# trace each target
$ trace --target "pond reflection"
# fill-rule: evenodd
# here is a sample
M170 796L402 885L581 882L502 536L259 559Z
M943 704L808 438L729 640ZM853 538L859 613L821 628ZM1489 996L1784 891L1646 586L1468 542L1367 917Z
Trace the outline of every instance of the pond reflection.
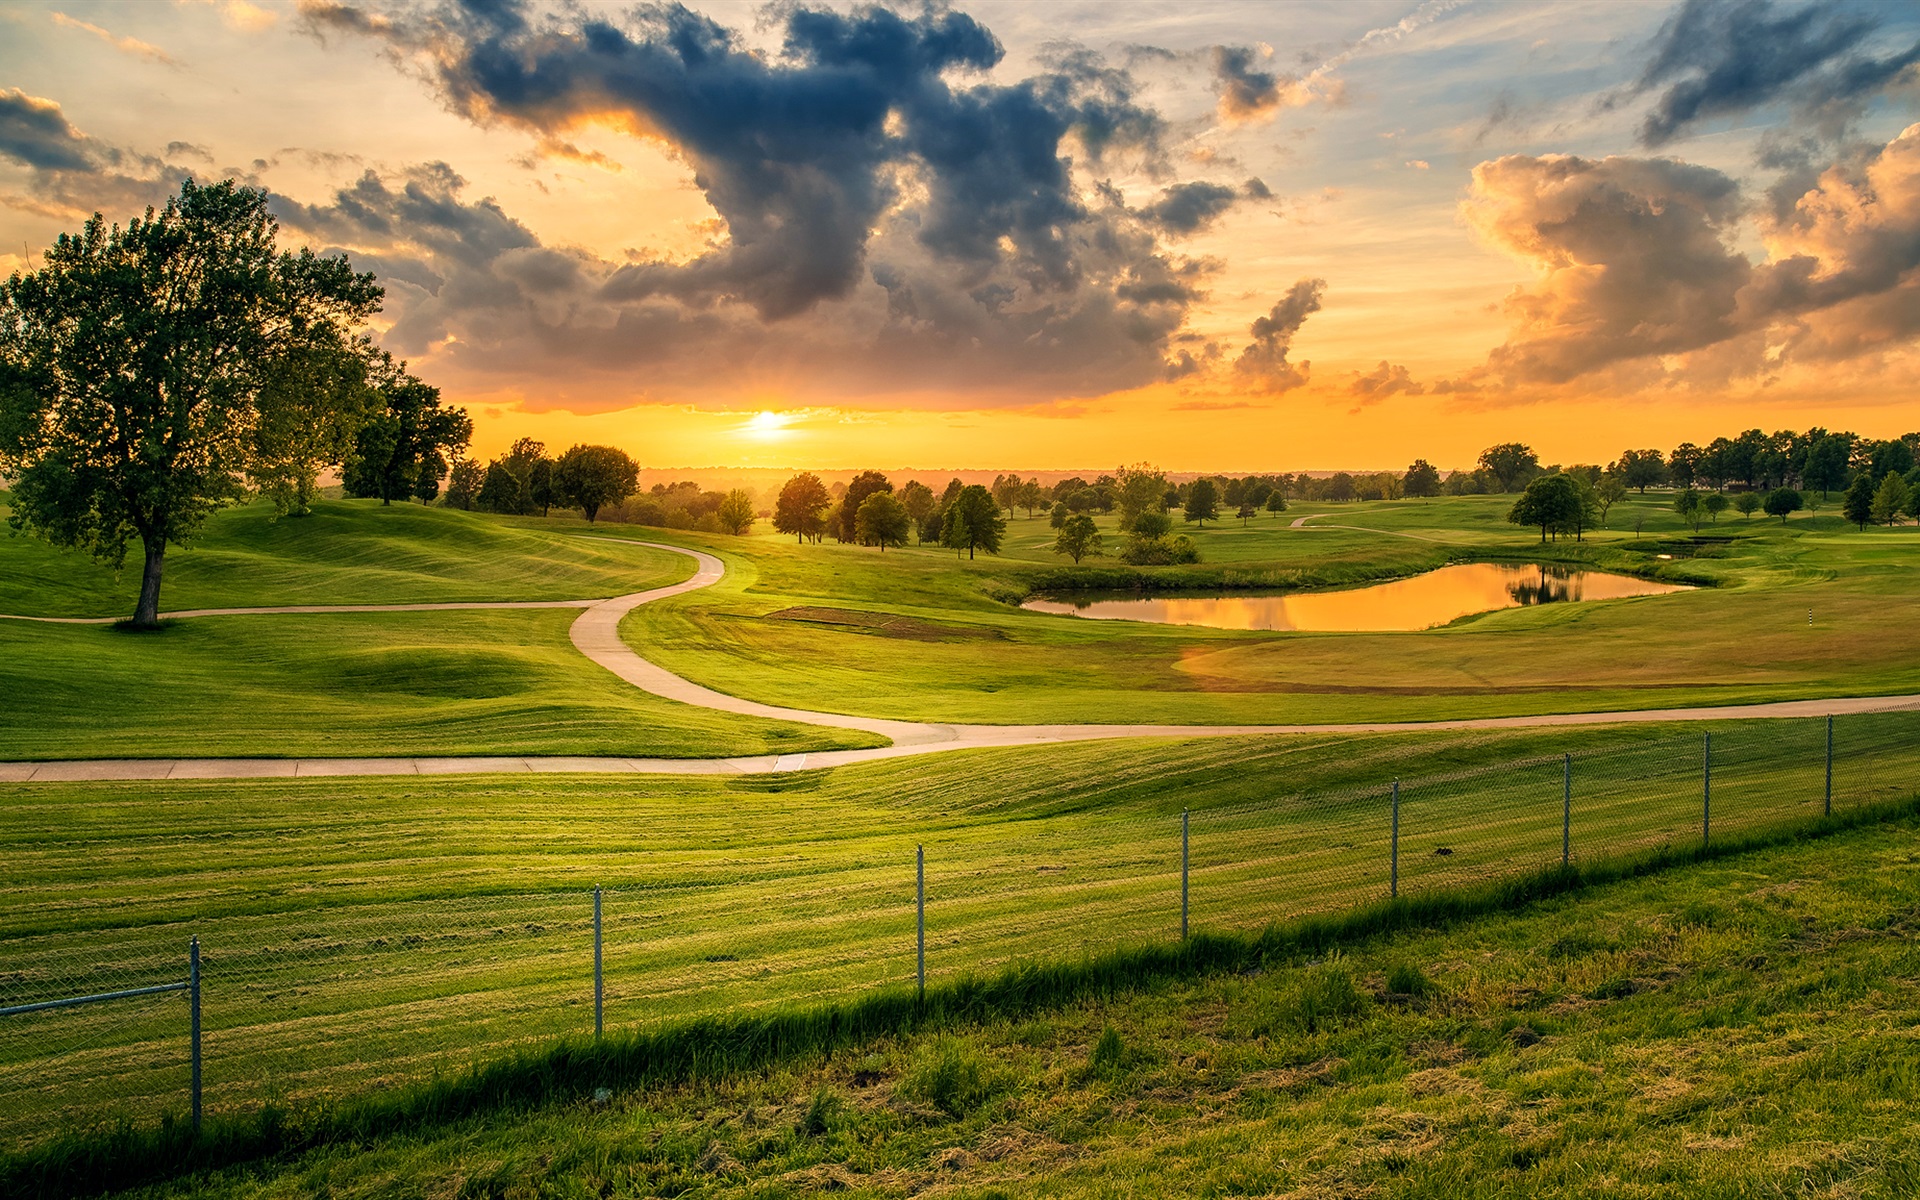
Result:
M1356 589L1279 595L1211 594L1203 596L1142 596L1132 593L1082 593L1071 597L1028 600L1022 607L1031 611L1065 614L1095 619L1119 619L1246 630L1333 632L1411 631L1434 628L1476 613L1541 604L1602 600L1670 593L1688 589L1622 575L1541 565L1460 564L1410 578Z

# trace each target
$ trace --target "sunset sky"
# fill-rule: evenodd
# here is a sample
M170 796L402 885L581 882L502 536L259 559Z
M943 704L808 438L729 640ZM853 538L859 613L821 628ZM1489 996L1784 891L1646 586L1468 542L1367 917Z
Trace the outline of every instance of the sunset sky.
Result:
M1490 441L1527 440L1549 461L1603 461L1624 448L1815 423L1885 438L1920 426L1920 4L1666 4L988 2L936 7L410 3L358 0L59 3L0 7L0 272L20 269L96 209L119 221L194 179L236 177L269 190L287 242L344 251L388 286L382 342L474 415L481 457L519 436L621 444L648 466L1100 468L1143 459L1179 471L1464 466Z

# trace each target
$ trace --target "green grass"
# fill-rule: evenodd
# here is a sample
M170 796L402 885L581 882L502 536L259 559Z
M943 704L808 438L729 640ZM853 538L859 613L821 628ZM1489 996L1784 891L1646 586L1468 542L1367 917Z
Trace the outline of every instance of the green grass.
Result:
M1688 849L1699 843L1698 729L1631 728L1460 735L1093 744L966 753L765 779L515 777L0 787L0 959L14 965L0 1004L177 979L185 938L198 935L206 960L209 1111L231 1117L272 1101L298 1108L344 1100L591 1026L589 889L606 886L607 1019L615 1029L865 996L912 978L914 846L927 848L930 977L934 983L1117 947L1168 944L1179 932L1179 809L1193 809L1191 917L1196 931L1231 931L1366 908L1388 893L1389 780L1402 779L1400 894L1433 897L1558 866L1562 807L1560 748L1576 749L1573 836L1579 862ZM147 1122L180 1103L180 1002L170 998L25 1018L0 1026L0 1094L12 1096L8 1137L30 1139L123 1116ZM1717 728L1714 831L1723 840L1804 822L1819 814L1825 731L1813 723ZM1836 805L1844 813L1909 795L1920 773L1912 715L1839 723Z
M16 719L0 722L0 760L195 756L248 757L531 754L714 757L877 745L885 741L862 733L732 716L651 697L584 659L567 640L575 609L374 614L234 616L178 620L159 632L135 634L108 627L0 621L0 694L11 698ZM259 504L220 512L194 546L169 554L163 608L574 599L622 594L680 581L693 571L686 556L577 535L584 522L511 521L422 506L327 501L308 519L273 520L271 507ZM0 612L40 615L110 615L129 611L136 569L119 578L85 558L30 538L0 536Z
M311 517L276 519L271 505L261 502L219 511L189 546L169 548L163 581L162 610L318 604L557 600L609 597L678 581L692 575L692 562L680 556L576 535L589 529L585 522L490 517L416 504L381 506L377 501L318 501ZM136 546L118 573L79 552L58 549L37 538L0 531L0 613L40 616L122 617L131 615L140 580L140 555ZM0 519L7 511L0 493Z
M1195 942L1184 955L1166 952L938 989L922 1017L896 1002L784 1020L708 1022L663 1041L643 1035L534 1051L388 1102L216 1134L197 1152L176 1135L69 1144L65 1164L94 1178L180 1175L130 1193L146 1196L786 1196L833 1189L860 1196L1389 1195L1398 1197L1911 1195L1920 1179L1909 1114L1920 1095L1920 959L1912 935L1920 900L1920 818L1896 818L1595 887L1546 886L1509 911L1382 909L1373 920ZM10 1176L18 1194L36 1194L29 1175Z
M1163 569L1152 578L1276 589L1347 584L1426 570L1452 559L1551 560L1713 585L1687 594L1498 611L1426 632L1379 634L1249 633L1021 613L1003 601L1067 573L1045 550L1051 535L1043 518L1013 520L1006 557L968 562L929 548L887 553L841 545L802 546L769 536L703 541L728 560L729 578L718 587L635 611L626 627L630 640L675 672L721 690L763 701L868 715L972 722L1125 721L1228 723L1402 720L1729 703L1920 690L1920 601L1910 582L1920 562L1920 527L1858 531L1831 515L1781 522L1726 519L1702 533L1735 539L1688 558L1687 531L1656 496L1615 506L1612 530L1547 547L1502 520L1509 497L1315 506L1197 533L1206 559L1201 568ZM916 620L912 635L769 617L794 605L891 612ZM1353 529L1294 530L1286 519L1320 510Z
M103 626L69 626L0 621L0 694L12 697L22 718L0 722L0 760L203 756L210 757L553 755L716 757L875 745L884 740L855 731L740 717L657 698L632 687L577 653L567 638L576 609L211 617L180 621L156 633L130 633Z

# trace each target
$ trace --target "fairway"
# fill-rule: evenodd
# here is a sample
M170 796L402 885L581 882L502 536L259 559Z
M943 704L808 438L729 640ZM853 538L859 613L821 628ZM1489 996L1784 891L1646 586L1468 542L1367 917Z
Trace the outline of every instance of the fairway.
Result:
M1052 537L1044 519L1014 519L1004 560L966 560L929 548L886 553L842 545L799 546L772 538L688 540L727 559L728 577L717 587L638 610L624 628L634 647L692 681L761 702L884 717L990 723L1052 722L1287 723L1434 719L1712 704L1920 691L1920 600L1910 583L1920 564L1920 527L1860 531L1831 515L1780 522L1724 519L1697 543L1661 498L1616 504L1609 529L1549 544L1504 522L1507 497L1349 504L1295 529L1282 513L1201 533L1202 565L1137 572L1150 583L1278 590L1359 583L1467 560L1563 562L1704 585L1686 594L1503 610L1424 632L1381 634L1262 634L1127 622L1097 622L1017 611L1004 601L1073 578L1105 583L1137 573L1092 561L1077 576L1044 552ZM847 620L793 619L792 611L825 607L908 618L912 637Z
M0 950L26 968L7 985L7 1002L177 979L187 936L203 946L211 1110L242 1113L265 1101L301 1104L422 1078L480 1055L591 1027L591 888L605 886L607 1017L617 1028L858 995L912 980L914 848L926 850L930 981L1177 937L1181 925L1181 809L1191 809L1189 916L1195 930L1257 930L1269 922L1493 881L1560 862L1563 834L1581 863L1700 844L1702 736L1715 734L1714 834L1731 839L1819 815L1823 797L1824 721L1461 734L1155 741L984 751L755 780L587 778L0 786L0 843L14 866L0 895ZM39 1137L56 1124L151 1116L177 1105L182 1089L177 996L15 1019L0 1029L0 1092L10 1095L12 1137ZM1842 812L1907 796L1920 781L1919 715L1846 717L1837 724L1834 806Z

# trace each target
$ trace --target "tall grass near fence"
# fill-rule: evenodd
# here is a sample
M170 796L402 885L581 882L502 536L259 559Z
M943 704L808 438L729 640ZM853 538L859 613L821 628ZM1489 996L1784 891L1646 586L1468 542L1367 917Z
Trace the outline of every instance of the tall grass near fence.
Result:
M605 1020L613 1035L673 1028L785 1029L825 1011L857 1031L912 993L916 968L915 848L925 851L926 980L939 1012L990 994L1002 1005L1019 980L1116 978L1207 958L1209 946L1244 946L1262 930L1363 926L1387 911L1441 913L1464 897L1511 896L1589 871L1699 852L1710 811L1713 845L1734 846L1820 820L1826 808L1826 721L1759 721L1714 728L1710 797L1704 732L1610 743L1603 749L1404 774L1372 785L1289 791L1281 778L1249 791L1245 779L1192 785L1184 880L1192 938L1181 949L1182 815L1162 797L1117 816L1100 806L1020 808L992 820L963 812L900 811L853 828L830 804L809 812L810 776L779 781L784 839L729 838L729 813L688 808L679 828L648 828L647 850L601 879ZM555 1038L590 1036L593 1028L593 905L591 888L329 900L330 888L350 896L352 880L290 870L280 890L201 916L191 895L61 920L59 890L0 937L0 1007L180 979L189 936L202 942L205 1108L214 1124L238 1128L263 1111L320 1112L496 1061L544 1061ZM0 1018L0 1138L28 1149L64 1131L150 1127L187 1109L186 1005L170 995ZM1920 788L1920 713L1844 717L1835 723L1832 807L1841 816L1867 814Z

